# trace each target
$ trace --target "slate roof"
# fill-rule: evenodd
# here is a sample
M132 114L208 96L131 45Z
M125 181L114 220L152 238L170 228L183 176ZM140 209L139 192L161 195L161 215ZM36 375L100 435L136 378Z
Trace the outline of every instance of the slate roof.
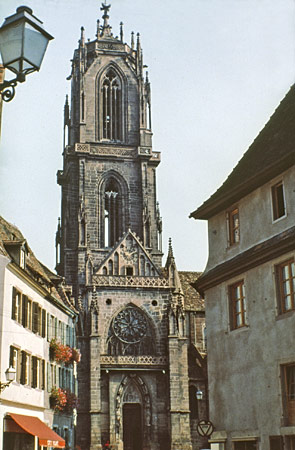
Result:
M228 207L235 202L295 164L295 85L293 85L285 97L281 102L268 122L251 145L240 161L220 188L196 210L189 215L197 219L207 219Z
M27 243L26 240L20 230L14 225L8 222L2 217L0 215L0 253L12 260L11 256L9 253L9 249L13 244L20 245L26 242L28 253L26 259L26 267L22 270L42 286L50 295L54 297L55 301L70 308L74 311L73 306L66 293L66 287L62 285L62 278L53 273L36 258L33 252Z
M182 271L178 271L179 276L183 291L184 297L185 309L191 311L204 311L205 307L204 306L204 301L200 295L192 285L198 278L201 274L200 272Z

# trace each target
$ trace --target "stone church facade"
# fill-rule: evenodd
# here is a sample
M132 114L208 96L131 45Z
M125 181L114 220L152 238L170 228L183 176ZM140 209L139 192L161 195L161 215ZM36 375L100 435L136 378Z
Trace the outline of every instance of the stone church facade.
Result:
M65 138L63 170L58 171L58 181L62 190L61 220L56 236L57 256L57 270L72 287L80 315L77 333L78 345L83 355L78 374L79 403L77 427L77 444L84 450L102 449L109 441L113 449L135 450L196 449L205 445L195 430L198 419L206 417L206 400L197 402L195 394L197 389L206 392L205 330L204 305L190 284L197 276L188 272L178 272L170 243L166 266L162 268L162 224L156 192L156 170L160 160L160 153L152 150L150 82L144 68L140 38L132 33L130 46L124 43L122 23L119 37L114 37L109 21L109 6L102 4L103 23L97 22L96 40L86 42L83 27L78 47L74 52L71 75L71 102L66 101L64 113Z

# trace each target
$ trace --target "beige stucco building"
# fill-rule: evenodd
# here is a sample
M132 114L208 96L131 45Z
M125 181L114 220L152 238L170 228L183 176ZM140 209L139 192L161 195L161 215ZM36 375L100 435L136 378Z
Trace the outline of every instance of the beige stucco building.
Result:
M294 265L295 247L295 128L295 90L293 86L266 125L224 183L204 204L190 215L196 219L208 220L209 257L205 272L196 283L197 290L205 297L207 327L210 418L216 429L211 437L211 448L243 450L262 449L295 449L295 269Z

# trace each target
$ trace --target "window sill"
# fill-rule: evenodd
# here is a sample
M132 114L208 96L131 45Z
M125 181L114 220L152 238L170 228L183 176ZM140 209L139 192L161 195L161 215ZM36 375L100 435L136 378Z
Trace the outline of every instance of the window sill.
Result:
M236 332L237 334L237 332L248 331L250 327L248 326L250 325L246 324L245 325L235 328L231 328L229 329L230 333Z
M277 224L275 223L279 222L287 217L287 214L284 214L283 216L276 218L278 219L273 219L272 222L272 224Z
M294 315L295 311L295 309L294 309L284 312L279 313L276 317L276 320L280 320L285 319Z
M240 241L235 243L229 244L229 242L226 248L227 251L231 251L230 250L238 247L240 243Z

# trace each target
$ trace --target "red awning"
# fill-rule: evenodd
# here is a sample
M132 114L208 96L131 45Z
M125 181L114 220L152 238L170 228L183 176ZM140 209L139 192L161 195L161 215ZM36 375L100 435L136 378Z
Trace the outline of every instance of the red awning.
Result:
M10 413L9 416L26 432L39 438L39 445L41 446L59 448L65 448L65 440L62 438L37 417L16 414Z

